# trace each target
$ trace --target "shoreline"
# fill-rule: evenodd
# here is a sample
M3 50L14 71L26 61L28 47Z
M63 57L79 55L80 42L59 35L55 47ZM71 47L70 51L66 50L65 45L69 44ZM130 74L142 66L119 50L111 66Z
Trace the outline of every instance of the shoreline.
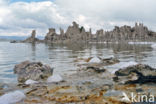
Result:
M86 64L81 64L82 66L78 69L77 69L75 73L63 75L61 75L62 79L61 79L57 82L52 82L40 81L40 79L38 83L27 84L29 85L23 84L13 85L9 87L8 86L8 91L6 91L1 88L1 95L7 93L17 91L22 91L22 92L26 97L16 103L19 104L27 103L32 104L41 103L52 104L72 103L79 104L84 103L91 104L89 103L93 102L96 104L104 103L113 104L131 104L132 102L124 100L122 100L123 97L122 92L126 93L128 97L130 97L129 93L133 92L135 94L145 94L145 95L149 93L152 94L156 94L155 82L151 83L152 82L146 84L146 83L141 84L140 82L136 83L125 84L122 80L124 80L124 81L129 80L130 77L132 81L136 79L134 75L131 76L131 74L122 78L122 76L121 75L122 81L121 79L117 82L115 76L119 76L111 73L107 70L109 69L105 69L101 66L109 65L113 65L119 62L117 60L113 58L109 58L103 59L102 63L97 61L102 59L95 58L93 62L95 62L96 63L91 63L86 60L92 60L94 59L85 59L79 58L81 59L77 59L77 61L81 60L86 61ZM135 67L141 68L141 69L145 68L144 71L139 71L143 74L144 73L151 73L150 70L154 70L153 75L155 75L156 77L155 73L156 69L148 69L152 67L148 66L140 65L132 63L122 67L125 70L131 70ZM120 73L120 69L119 68L116 72L119 71ZM55 72L54 75L52 76L55 76ZM128 71L124 72L125 73Z

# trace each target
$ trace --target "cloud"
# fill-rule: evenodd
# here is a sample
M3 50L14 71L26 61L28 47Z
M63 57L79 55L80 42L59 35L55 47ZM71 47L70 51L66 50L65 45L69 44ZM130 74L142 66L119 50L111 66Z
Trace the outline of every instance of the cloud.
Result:
M146 24L151 28L155 27L153 23L155 23L156 22L155 17L156 19L156 14L155 16L154 11L156 11L156 7L154 6L156 3L156 1L154 0L75 0L73 3L73 0L56 0L55 3L61 7L59 8L65 9L70 12L75 13L75 17L79 15L80 14L86 17L86 21L85 22L89 24L91 23L96 25L97 24L101 27L107 29L111 29L112 25L123 25L123 23L126 23L128 25L132 25L132 22L142 22ZM151 26L149 25L152 24Z
M66 21L63 16L61 16L57 10L58 10L57 5L56 6L53 2L47 1L43 1L45 2L29 2L31 3L23 2L18 2L5 5L2 6L4 7L0 7L0 35L14 35L17 33L16 35L29 35L32 29L37 29L39 34L39 35L46 34L48 28L51 27L58 28L66 24ZM6 31L8 31L8 34L7 33Z
M156 15L155 16L156 6L155 8L156 1L154 0L73 0L61 0L49 1L51 0L45 1L45 0L38 2L10 2L7 0L0 0L0 35L29 35L32 29L36 29L37 30L39 35L45 35L49 27L53 27L58 29L59 31L59 27L66 29L68 25L69 25L74 21L78 22L79 24L84 26L87 30L90 28L92 28L94 32L95 30L103 28L103 29L108 30L112 29L115 25L134 25L135 22L142 22L146 25L152 30L156 30L155 26L156 20L155 21Z

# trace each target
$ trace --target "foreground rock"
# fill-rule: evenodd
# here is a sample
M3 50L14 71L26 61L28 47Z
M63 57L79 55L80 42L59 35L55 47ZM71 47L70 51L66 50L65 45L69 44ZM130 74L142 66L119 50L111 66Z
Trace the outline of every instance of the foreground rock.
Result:
M14 73L17 74L18 80L20 83L24 83L25 81L29 79L37 81L39 80L43 80L46 79L53 74L53 70L50 66L46 65L44 65L40 62L35 62L25 61L19 64L15 65L14 69Z
M65 81L60 83L42 83L34 85L31 89L26 92L27 97L24 101L24 103L29 104L45 104L43 103L50 104L71 104L69 103L76 104L131 104L132 102L124 99L124 94L127 94L128 97L131 98L131 94L129 93L133 92L136 96L139 92L139 95L150 95L148 94L155 95L155 89L156 91L155 85L150 85L143 84L145 85L134 84L130 84L126 85L115 83L112 81L112 77L113 78L109 72L101 68L101 69L96 68L98 69L92 68L91 67L84 70L78 70L74 73L70 75L65 75L63 76ZM22 101L21 103L18 104L22 104Z
M139 64L131 66L124 68L123 68L115 72L116 77L114 77L114 80L117 81L124 83L138 83L142 84L147 83L153 82L151 83L156 83L156 69L151 67L147 65L142 64Z
M131 98L131 94L133 91L134 95L148 95L146 96L154 95L156 94L156 90L155 83L149 84L140 84L136 83L122 84L113 81L114 74L113 74L106 69L102 67L96 66L88 66L79 70L75 70L72 74L56 75L50 76L47 80L39 82L39 83L34 82L34 80L27 80L27 83L30 84L33 82L33 84L28 86L18 86L20 87L17 87L22 89L26 97L22 97L17 104L129 104L133 103L129 100L125 100L124 96L126 94L128 98ZM115 74L118 79L119 82L124 80L126 82L130 80L128 79L136 79L135 78L134 74L131 74L132 72L137 74L137 73L141 73L145 80L147 76L155 76L155 69L147 65L137 64L138 65L134 65L127 67L125 67L117 71L116 72ZM22 75L26 76L25 75L31 76L29 75L31 74L26 72L30 70L33 73L39 74L35 72L37 71L36 70L48 69L48 68L43 67L46 66L41 64L43 63L37 62L33 62L25 61L20 64L16 65L14 69L15 73L27 73ZM1 90L0 88L0 93L2 90L2 97L8 93L4 92L3 91L3 86ZM49 70L44 73L44 74L49 73L50 69ZM15 101L14 99L10 99L10 100ZM139 76L138 78L143 78L142 77ZM16 90L15 89L11 91L11 92ZM137 81L139 81L143 79L141 79ZM130 77L126 77L129 76L130 74ZM136 81L134 80L131 81Z

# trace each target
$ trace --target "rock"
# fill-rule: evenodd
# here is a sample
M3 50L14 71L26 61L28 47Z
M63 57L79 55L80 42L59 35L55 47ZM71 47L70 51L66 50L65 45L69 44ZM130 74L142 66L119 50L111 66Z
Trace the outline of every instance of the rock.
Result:
M40 40L36 38L36 30L32 30L31 36L23 41L21 42L28 43L33 43L41 41Z
M138 64L136 65L135 65L127 67L120 69L119 70L115 72L116 77L114 77L114 80L117 81L127 84L139 83L140 84L148 83L153 82L151 83L156 83L156 69L151 67L147 65L142 64Z
M96 34L94 36L91 40L97 42L122 42L131 40L132 41L136 41L140 40L139 41L151 40L155 41L153 40L156 39L156 37L155 32L149 31L148 28L141 23L136 23L134 27L128 26L125 25L120 27L116 26L114 28L112 31L103 31L103 29L99 30L97 30ZM152 38L153 36L153 39Z
M50 43L51 42L55 42L59 36L58 37L58 33L57 35L56 32L54 28L49 28L49 31L46 35L44 40L46 40L44 41Z
M99 43L113 43L126 42L133 41L131 42L138 41L148 41L150 40L155 41L156 37L156 32L155 32L148 30L148 28L141 23L136 23L134 27L129 26L125 25L120 27L119 26L115 26L113 30L109 31L104 31L103 29L97 30L95 34L92 34L91 28L89 31L86 31L84 27L82 26L80 27L78 23L74 22L71 24L73 25L68 27L66 33L61 27L60 30L60 34L57 34L54 28L49 28L49 32L46 35L44 40L43 41L47 43L71 43L69 42L76 43L87 43L89 42L94 43L98 42ZM26 42L33 43L37 41L38 42L42 42L42 41L35 38L36 32L34 29L32 32L32 36L23 41L24 42Z
M14 104L22 100L26 97L23 92L16 90L18 91L10 92L5 94L0 97L0 104Z
M38 83L38 82L30 79L25 82L26 85L30 85L33 84Z
M47 80L48 83L54 82L57 83L55 82L59 82L63 81L63 79L60 75L57 74L55 75L50 76Z
M108 58L102 59L102 63L104 63L106 65L110 65L115 64L121 62L119 60L113 57Z
M14 73L17 74L18 80L20 83L24 83L25 81L29 79L37 81L39 80L43 80L48 78L48 77L52 75L53 71L53 70L50 66L46 65L44 65L40 62L35 62L25 61L19 64L15 65L14 69Z
M60 34L58 34L56 33L54 28L50 28L48 33L46 35L44 40L46 41L44 42L51 43L61 43L59 42L63 43L61 42L65 43L72 42L76 43L77 42L79 43L88 41L90 37L90 35L87 31L86 33L85 30L83 26L79 28L79 24L78 24L75 22L73 22L73 26L70 26L68 27L66 32L64 34L64 30L60 28Z
M100 63L101 62L100 58L96 57L92 57L94 58L91 58L89 62L92 63Z
M91 70L95 72L100 73L106 72L106 69L96 67L90 66L89 65L86 69L86 70L91 71Z
M11 43L17 43L19 41L13 40L11 41L9 42Z

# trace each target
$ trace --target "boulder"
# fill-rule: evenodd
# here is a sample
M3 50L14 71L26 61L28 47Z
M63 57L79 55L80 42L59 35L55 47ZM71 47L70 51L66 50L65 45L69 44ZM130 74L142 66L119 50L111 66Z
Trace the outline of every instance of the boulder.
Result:
M141 64L136 64L138 65L134 65L120 69L119 70L115 72L116 77L114 77L114 81L123 82L121 83L127 84L131 84L136 83L143 84L153 82L151 83L156 83L156 69L151 67L147 65Z
M14 73L17 74L18 79L19 83L23 83L27 80L30 79L35 81L47 79L48 77L52 75L53 71L53 70L50 66L46 65L44 65L40 62L35 62L25 61L19 64L15 65L14 69Z

